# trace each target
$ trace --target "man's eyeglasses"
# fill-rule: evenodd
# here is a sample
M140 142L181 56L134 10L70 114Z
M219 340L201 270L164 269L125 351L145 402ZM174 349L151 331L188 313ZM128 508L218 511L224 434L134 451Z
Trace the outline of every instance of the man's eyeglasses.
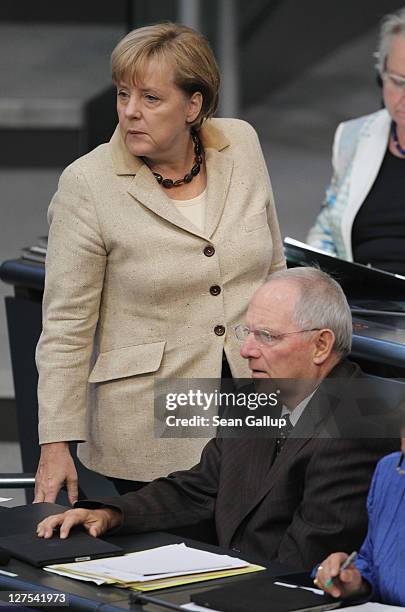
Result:
M290 332L280 333L273 333L267 330L251 330L248 326L238 325L235 329L235 333L238 340L242 342L252 333L254 335L257 342L264 345L271 345L281 340L285 337L291 335L305 333L315 331L319 331L321 328L314 328Z
M405 92L405 77L400 76L386 71L384 71L382 75L382 79L394 88L398 90L398 91Z
M405 475L405 465L403 468L402 465L404 462L404 457L405 459L404 453L401 453L399 461L397 466L396 467L397 472L402 475Z

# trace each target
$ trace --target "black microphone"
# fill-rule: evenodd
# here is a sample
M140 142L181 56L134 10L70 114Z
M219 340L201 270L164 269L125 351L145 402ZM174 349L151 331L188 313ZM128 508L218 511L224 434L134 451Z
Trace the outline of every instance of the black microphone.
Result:
M6 565L9 563L11 556L11 555L8 551L3 548L0 548L0 565Z

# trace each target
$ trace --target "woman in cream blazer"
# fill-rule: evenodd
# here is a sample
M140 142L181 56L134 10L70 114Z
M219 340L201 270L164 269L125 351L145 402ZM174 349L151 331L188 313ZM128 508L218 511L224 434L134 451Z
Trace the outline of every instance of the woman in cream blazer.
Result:
M203 84L191 95L189 79L184 90L172 83L179 75L171 76L172 64L164 63L165 71L150 59L139 76L139 65L130 76L114 75L114 63L128 61L128 53L137 52L136 60L145 59L146 41L170 42L169 51L180 41L191 71L211 53L205 40L193 30L170 23L136 30L123 39L113 54L113 76L118 88L118 111L120 124L109 142L80 158L64 171L49 210L50 223L43 314L43 332L37 348L40 445L42 449L38 471L36 501L53 501L64 479L67 483L71 502L76 499L75 475L66 450L66 441L79 441L79 457L87 467L110 477L144 482L195 463L206 440L154 438L154 379L159 378L220 378L225 354L233 377L247 377L251 374L240 356L234 327L242 322L250 297L272 272L285 266L281 239L268 174L256 133L246 122L230 119L205 119L197 132L203 151L200 156L195 148L194 181L190 174L180 181L182 190L202 184L205 222L200 227L183 214L169 197L175 188L165 190L157 159L170 137L176 145L185 136L186 147L192 147L189 122L194 124L204 110ZM184 167L191 167L186 149ZM204 114L209 117L216 105Z

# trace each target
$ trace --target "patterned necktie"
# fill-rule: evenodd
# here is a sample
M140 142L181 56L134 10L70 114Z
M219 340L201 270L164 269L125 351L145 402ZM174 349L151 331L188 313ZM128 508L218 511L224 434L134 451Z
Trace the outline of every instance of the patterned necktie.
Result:
M279 436L276 440L276 457L278 456L282 449L289 435L293 428L289 415L285 414L282 418L286 419L286 425L279 430Z

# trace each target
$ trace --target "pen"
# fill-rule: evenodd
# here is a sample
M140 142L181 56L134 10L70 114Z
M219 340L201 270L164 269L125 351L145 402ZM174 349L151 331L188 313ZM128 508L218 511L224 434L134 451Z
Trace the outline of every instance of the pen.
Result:
M357 551L353 551L342 564L340 567L338 576L339 575L341 571L347 569L356 558L357 556ZM328 587L332 585L333 581L337 576L333 576L335 577L330 577L325 583L325 587Z

